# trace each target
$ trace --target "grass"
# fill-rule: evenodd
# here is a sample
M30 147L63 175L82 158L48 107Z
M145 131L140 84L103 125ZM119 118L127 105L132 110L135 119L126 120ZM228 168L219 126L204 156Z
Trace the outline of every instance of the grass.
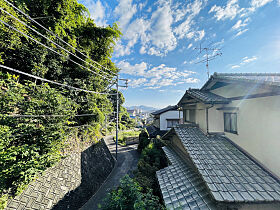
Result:
M131 131L123 131L119 132L118 137L118 144L123 145L121 146L125 146L126 144L126 140L127 142L128 138L133 137L139 137L139 134L142 132L138 130L133 130ZM115 141L115 136L114 139Z

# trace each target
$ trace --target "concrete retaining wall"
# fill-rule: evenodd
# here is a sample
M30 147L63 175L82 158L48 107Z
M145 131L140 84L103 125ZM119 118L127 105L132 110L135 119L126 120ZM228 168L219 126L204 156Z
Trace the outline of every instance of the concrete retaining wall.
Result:
M114 166L115 162L103 139L98 143L91 146L85 150L83 152L71 155L61 161L53 167L46 170L36 181L32 182L22 194L9 201L6 209L78 209L95 193L110 173Z

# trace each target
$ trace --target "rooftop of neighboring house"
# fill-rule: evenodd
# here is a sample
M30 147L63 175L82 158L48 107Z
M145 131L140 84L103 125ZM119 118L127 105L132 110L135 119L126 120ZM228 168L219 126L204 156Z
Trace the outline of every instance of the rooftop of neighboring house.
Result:
M146 128L150 138L155 138L157 135L162 136L165 134L166 134L167 131L166 130L162 130L162 131L158 128L152 125L151 126L147 126Z
M174 209L178 207L195 208L193 207L215 209L220 205L251 204L255 204L259 203L276 205L280 208L280 183L278 179L274 177L264 168L244 153L224 136L214 135L216 136L207 136L196 126L180 125L172 129L162 138L167 140L169 146L165 147L164 151L171 163L171 165L157 172L157 175L165 203L167 208ZM186 153L181 153L173 147L170 140L173 136L178 137Z
M230 98L226 98L209 91L219 88L232 84L237 84L235 83L244 84L249 87L252 85L260 87L268 87L271 93L272 91L275 95L280 94L280 73L214 73L204 85L201 89L190 89L186 90L185 94L178 103L178 106L180 106L188 100L195 100L195 102L201 102L205 104L227 104L231 102Z
M271 86L279 88L280 86L280 73L214 73L200 90L205 90L209 89L209 86L218 81L227 83L228 82L243 82L255 84ZM221 84L218 85L222 85L222 82Z
M154 115L159 115L168 111L178 110L178 106L177 105L171 106L172 105L168 106L162 109L155 111L150 114Z

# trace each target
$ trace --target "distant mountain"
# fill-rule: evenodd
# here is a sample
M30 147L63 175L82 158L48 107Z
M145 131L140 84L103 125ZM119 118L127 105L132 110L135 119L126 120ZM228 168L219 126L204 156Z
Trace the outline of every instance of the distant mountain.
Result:
M137 106L133 106L125 107L126 108L129 110L136 109L140 109L145 112L151 112L159 109L157 108L152 107L141 105Z

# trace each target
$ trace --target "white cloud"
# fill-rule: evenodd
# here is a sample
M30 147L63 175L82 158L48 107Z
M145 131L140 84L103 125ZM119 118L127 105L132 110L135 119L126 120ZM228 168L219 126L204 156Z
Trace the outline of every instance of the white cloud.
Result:
M253 11L254 11L258 8L262 7L268 3L272 2L274 0L252 0L250 4L251 4L251 6L250 10Z
M187 48L188 49L192 47L193 45L194 44L190 43Z
M229 18L230 19L234 19L237 15L239 13L243 10L241 9L239 9L238 0L229 0L227 3L227 5L223 7L221 6L214 5L210 10L209 13L215 13L214 16L217 20L224 20Z
M106 10L105 6L102 4L100 0L95 1L85 0L84 3L85 5L89 10L91 18L93 18L95 23L99 26L103 26L107 25L106 21L105 17L106 18L105 12Z
M231 66L232 69L239 68L240 68L240 65L235 65Z
M137 10L137 6L134 4L132 4L132 0L120 0L118 5L117 6L114 11L114 13L119 19L118 21L122 30L126 30L125 29L127 25L130 21L133 16L136 12Z
M146 78L140 78L138 79L129 80L128 82L130 87L135 88L140 86L144 84L147 80Z
M243 27L247 26L250 19L251 18L246 18L244 21L240 20L238 20L234 26L231 28L234 30L236 30Z
M257 58L256 56L252 56L251 58L245 57L244 57L242 62L240 63L243 64L250 63L258 59Z
M142 46L146 48L148 53L148 54L161 56L166 55L166 53L175 49L177 45L177 41L173 33L172 27L171 26L173 22L173 18L171 13L170 4L168 3L164 3L163 5L159 5L156 11L153 12L150 22L148 33L145 38L145 39L140 40L142 41Z
M190 76L195 74L195 72L186 70L184 71L178 71L177 68L171 67L169 67L164 64L151 68L148 68L148 64L144 62L138 64L132 65L128 62L126 61L122 61L117 64L120 69L121 69L121 73L135 76L140 77L142 77L131 81L133 82L131 83L136 83L131 85L133 87L140 87L138 86L147 87L144 89L157 89L161 87L168 86L175 86L179 84L188 83L197 83L199 80L196 78L190 77Z
M121 73L127 74L135 76L145 76L147 68L147 63L143 62L142 62L138 64L132 65L128 62L124 61L121 61L117 64L120 69L121 69Z
M234 65L231 66L231 69L234 69L239 68L244 65L252 62L257 60L259 58L257 56L253 56L249 58L247 55L246 57L242 58L242 62L241 60L240 64Z
M198 15L203 8L203 4L205 1L196 0L192 3L187 4L187 8L185 9L183 9L184 14L188 14L188 17L180 24L174 29L175 34L181 39L185 37L189 38L189 39L193 37L192 35L191 26L195 23L193 19ZM181 18L175 17L175 21L178 20L182 19Z
M247 29L243 29L245 30L241 30L233 37L235 38L241 35L247 31L249 30Z

